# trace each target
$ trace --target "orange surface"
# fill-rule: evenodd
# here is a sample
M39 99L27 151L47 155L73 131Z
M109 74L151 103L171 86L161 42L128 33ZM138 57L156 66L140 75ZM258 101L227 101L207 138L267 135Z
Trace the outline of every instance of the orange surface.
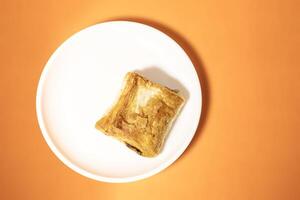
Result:
M0 157L0 199L28 199L32 200L49 199L98 199L144 199L180 199L229 200L260 199L265 200L300 199L300 49L300 3L296 0L228 0L172 1L158 0L144 1L138 0L129 2L123 1L96 0L92 1L64 0L58 1L0 0L0 95L1 122ZM182 157L166 170L148 179L128 184L111 184L94 181L77 174L62 164L49 149L41 135L36 119L35 108L35 98L38 79L45 63L54 50L66 39L74 33L88 26L111 19L130 19L151 24L165 31L179 42L186 50L195 64L202 83L204 94L204 110L200 126L192 143Z

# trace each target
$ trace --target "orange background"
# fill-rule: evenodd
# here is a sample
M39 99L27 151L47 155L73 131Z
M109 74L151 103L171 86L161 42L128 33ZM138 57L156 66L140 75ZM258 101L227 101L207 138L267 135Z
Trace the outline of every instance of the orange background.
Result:
M0 0L0 90L1 97L0 134L0 199L74 199L115 199L181 199L228 200L261 199L265 200L300 199L300 49L300 5L298 0L227 0L171 1L162 0L140 1L118 1L102 0L88 1L68 0L58 1ZM150 24L164 31L179 42L189 54L196 66L204 92L204 109L199 128L192 143L182 157L171 166L159 174L145 180L126 184L111 184L94 181L77 174L62 164L49 149L42 136L36 120L35 107L35 95L40 74L49 57L62 42L74 33L88 26L111 19L130 19Z

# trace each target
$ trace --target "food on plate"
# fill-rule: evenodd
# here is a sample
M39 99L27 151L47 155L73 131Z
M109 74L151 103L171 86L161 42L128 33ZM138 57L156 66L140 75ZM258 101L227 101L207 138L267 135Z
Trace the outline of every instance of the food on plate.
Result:
M135 151L139 154L146 157L153 157L159 154L163 146L166 137L185 100L177 91L170 89L157 83L151 81L135 72L128 72L125 77L122 90L117 101L113 106L96 124L96 128L109 136L111 136L125 143L127 147Z

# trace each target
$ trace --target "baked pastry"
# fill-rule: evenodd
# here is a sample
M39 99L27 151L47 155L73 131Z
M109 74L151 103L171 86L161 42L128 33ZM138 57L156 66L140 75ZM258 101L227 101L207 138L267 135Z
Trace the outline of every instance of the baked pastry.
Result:
M107 135L112 136L126 144L129 148L134 150L139 154L146 157L153 157L159 154L162 148L164 141L169 130L180 109L184 103L184 98L178 94L178 92L151 81L134 72L130 72L126 74L121 92L118 100L109 112L96 123L96 128L102 131Z

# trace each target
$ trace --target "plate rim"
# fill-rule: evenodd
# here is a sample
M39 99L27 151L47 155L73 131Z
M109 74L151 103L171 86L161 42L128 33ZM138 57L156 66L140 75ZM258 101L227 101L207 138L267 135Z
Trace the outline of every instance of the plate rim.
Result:
M94 180L103 182L114 183L125 183L132 182L148 178L162 171L174 163L182 155L189 145L194 137L200 122L200 118L202 113L202 100L203 100L201 84L199 77L193 62L186 52L185 49L178 44L177 41L162 31L152 26L142 23L133 21L125 20L116 20L114 21L107 21L100 23L95 24L82 29L73 34L63 41L54 51L50 56L43 69L40 76L38 83L36 94L36 111L38 123L42 134L47 144L56 157L65 165L70 168L74 171L81 175ZM158 32L166 37L175 44L177 48L181 49L184 55L193 67L193 69L198 81L199 93L200 100L199 105L199 109L196 115L198 121L193 128L193 134L190 134L189 138L185 140L185 143L181 145L181 148L171 155L171 157L153 169L139 175L122 178L118 177L107 177L100 175L95 174L88 171L78 166L65 157L59 150L50 137L46 127L45 122L43 118L42 103L42 95L45 81L49 70L51 65L61 50L70 40L74 38L80 33L89 29L95 28L100 25L106 24L108 23L122 23L135 24L141 26L141 25L148 29L151 29Z

